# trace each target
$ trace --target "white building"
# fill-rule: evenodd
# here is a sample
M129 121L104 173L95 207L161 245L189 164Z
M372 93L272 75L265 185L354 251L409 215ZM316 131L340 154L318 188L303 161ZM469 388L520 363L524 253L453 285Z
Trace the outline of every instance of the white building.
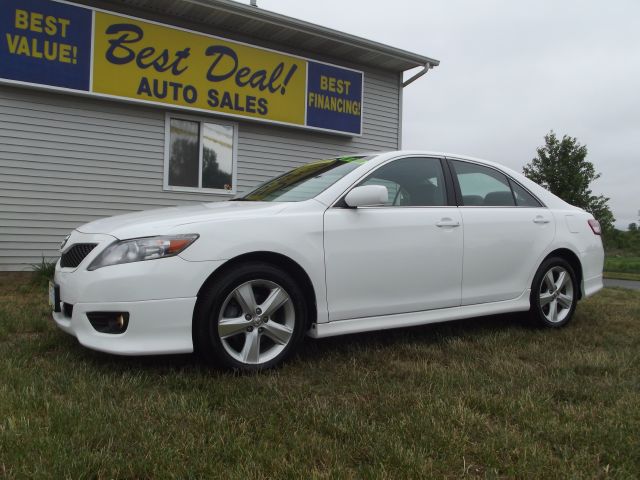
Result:
M439 64L436 60L229 0L121 0L74 3L50 0L3 0L0 15L0 270L27 270L31 264L57 257L60 240L75 227L96 218L152 208L227 199L300 164L331 156L367 151L394 150L400 148L403 72L416 67L430 68Z

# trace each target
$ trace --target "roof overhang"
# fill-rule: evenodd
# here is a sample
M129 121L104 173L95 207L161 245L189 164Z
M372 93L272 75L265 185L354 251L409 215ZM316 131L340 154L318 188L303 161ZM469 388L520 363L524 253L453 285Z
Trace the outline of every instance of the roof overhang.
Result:
M258 39L262 41L341 60L346 62L394 72L402 72L418 67L440 65L437 60L356 36L231 0L104 0L99 2L83 0L77 0L81 3L103 6L111 5L134 9L140 12L147 12L213 28L217 30L236 33L246 37Z

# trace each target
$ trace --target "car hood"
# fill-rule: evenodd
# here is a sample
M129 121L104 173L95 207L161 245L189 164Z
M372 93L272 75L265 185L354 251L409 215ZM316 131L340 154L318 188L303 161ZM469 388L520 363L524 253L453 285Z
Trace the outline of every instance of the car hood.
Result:
M115 216L97 220L78 227L78 232L93 234L108 234L120 239L169 234L172 229L180 226L205 222L245 218L250 217L276 215L286 208L287 203L225 201L185 206L163 208Z

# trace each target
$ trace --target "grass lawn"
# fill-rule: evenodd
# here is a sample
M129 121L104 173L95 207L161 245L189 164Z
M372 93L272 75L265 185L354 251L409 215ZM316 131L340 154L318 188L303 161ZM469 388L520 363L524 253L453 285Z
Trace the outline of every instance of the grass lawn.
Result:
M605 272L605 278L640 281L640 257L630 254L630 252L618 250L618 251L607 252L604 268Z
M558 331L532 329L517 316L499 316L440 325L305 342L304 350L283 368L266 374L238 376L204 367L191 356L139 358L120 358L92 352L78 345L75 339L55 329L49 317L45 290L14 274L0 276L0 477L59 478L324 478L516 477L523 478L640 478L640 293L610 288L579 305L573 324Z
M614 272L631 273L640 274L640 257L634 256L627 256L607 255L605 259L605 265L604 270L608 272Z

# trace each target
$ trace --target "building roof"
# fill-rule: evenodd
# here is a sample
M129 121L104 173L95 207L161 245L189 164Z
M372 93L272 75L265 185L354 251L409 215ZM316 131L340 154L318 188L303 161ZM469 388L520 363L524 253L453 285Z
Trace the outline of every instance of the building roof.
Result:
M231 0L106 0L110 3L157 13L207 25L222 30L227 30L251 37L293 48L380 69L399 72L426 65L437 66L439 61L431 58L297 19Z

